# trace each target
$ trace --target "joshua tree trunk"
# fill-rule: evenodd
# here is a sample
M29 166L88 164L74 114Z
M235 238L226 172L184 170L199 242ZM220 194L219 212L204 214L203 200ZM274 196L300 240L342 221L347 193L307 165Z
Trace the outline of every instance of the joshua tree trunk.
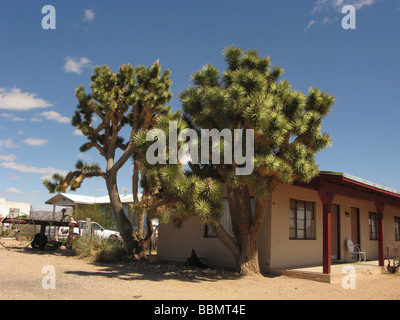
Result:
M117 185L116 172L111 171L106 174L106 183L110 200L111 206L117 222L118 230L122 238L128 247L130 254L137 246L137 239L135 239L133 227L128 218L125 214L122 203L120 199Z
M221 242L225 245L235 258L236 264L236 271L243 275L248 275L260 273L258 254L258 235L265 215L266 205L266 199L255 200L254 209L254 214L251 210L250 196L248 187L244 185L234 189L228 187L228 200L234 235L234 239L231 238L222 225L218 224L213 225L215 231Z

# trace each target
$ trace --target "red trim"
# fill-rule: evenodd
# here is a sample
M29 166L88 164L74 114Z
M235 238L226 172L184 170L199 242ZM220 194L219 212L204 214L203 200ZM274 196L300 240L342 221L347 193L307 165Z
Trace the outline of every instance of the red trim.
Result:
M400 200L400 195L396 193L391 192L387 190L382 189L375 187L356 181L343 177L342 177L341 181L347 182L353 185L361 186L362 188L366 189L382 194L388 195L392 197L396 198Z
M330 274L331 270L331 209L330 211L331 204L327 203L329 204L323 204L323 273L326 274Z
M331 205L334 198L335 194L327 190L327 189L323 184L318 193L321 201L323 205L323 274L330 274L331 270Z
M384 204L382 203L375 203L376 211L377 209L378 227L378 248L379 266L384 266L384 223L383 218Z
M323 273L328 274L331 272L331 204L335 195L338 194L349 197L361 199L374 202L377 211L378 223L378 247L379 265L384 267L384 226L383 215L385 204L393 206L400 207L400 194L399 194L344 177L342 174L327 174L321 173L318 177L314 178L309 184L295 183L298 186L317 190L323 206Z

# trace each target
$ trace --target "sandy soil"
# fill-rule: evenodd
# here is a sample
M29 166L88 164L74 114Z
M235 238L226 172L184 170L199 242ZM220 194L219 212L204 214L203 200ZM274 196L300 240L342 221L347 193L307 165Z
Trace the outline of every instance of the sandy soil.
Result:
M17 246L9 240L1 240L7 248L0 246L0 299L5 300L37 299L41 300L100 299L112 300L116 299L143 300L190 300L194 299L205 300L228 299L233 300L320 299L326 300L343 299L375 299L400 300L400 276L387 274L357 276L355 289L343 289L341 283L330 284L307 280L290 278L285 276L270 276L240 277L230 270L222 269L201 270L167 262L150 263L146 261L133 261L122 264L107 264L95 263L76 257L72 251L65 249L52 250L49 246L43 251ZM54 282L49 281L51 274L49 270L55 271ZM55 283L55 289L43 289ZM52 266L48 269L43 267Z

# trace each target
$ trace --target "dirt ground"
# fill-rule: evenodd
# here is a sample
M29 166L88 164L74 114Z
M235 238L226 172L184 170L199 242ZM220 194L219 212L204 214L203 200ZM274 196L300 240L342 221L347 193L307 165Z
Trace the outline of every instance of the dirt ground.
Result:
M121 264L94 263L77 257L73 251L65 249L52 250L49 246L43 251L19 245L9 240L0 240L5 246L0 245L0 300L68 300L75 299L96 300L100 299L111 300L269 300L348 300L353 299L362 300L373 299L400 300L400 276L388 274L366 275L356 276L355 289L343 289L341 283L328 284L309 280L290 278L286 276L267 276L241 277L229 270L220 268L204 270L186 267L180 264L165 262L132 261Z

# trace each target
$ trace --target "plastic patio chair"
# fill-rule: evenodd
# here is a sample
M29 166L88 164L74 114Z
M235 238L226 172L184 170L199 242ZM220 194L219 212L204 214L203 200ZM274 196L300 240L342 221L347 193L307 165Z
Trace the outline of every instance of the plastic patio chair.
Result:
M360 245L356 244L353 244L352 240L348 239L347 241L347 245L349 252L353 255L357 255L358 257L358 261L361 262L361 260L366 261L366 252L364 248Z

